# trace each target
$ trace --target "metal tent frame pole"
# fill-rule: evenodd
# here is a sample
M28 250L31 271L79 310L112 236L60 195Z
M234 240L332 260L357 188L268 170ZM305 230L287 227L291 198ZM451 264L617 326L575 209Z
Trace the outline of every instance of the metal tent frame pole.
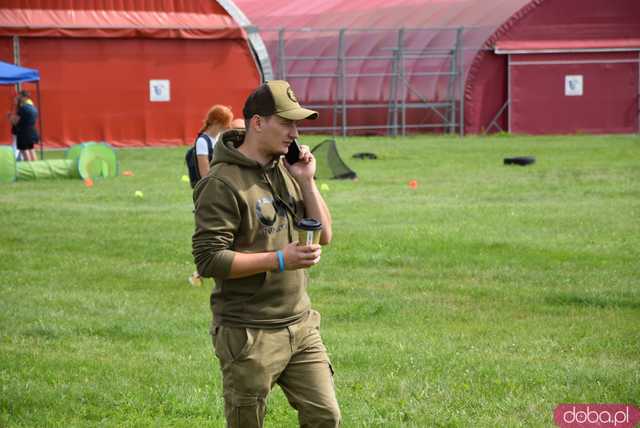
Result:
M464 111L465 89L464 59L464 43L463 39L464 31L464 27L459 27L457 35L457 50L459 57L459 62L458 60L459 68L458 76L459 90L459 96L458 94L459 102L459 136L464 138Z
M278 29L278 78L282 80L286 80L286 67L285 38L285 29Z
M346 91L347 82L346 78L347 72L345 59L346 55L345 38L345 34L346 30L344 28L339 30L339 44L338 55L339 75L338 79L340 90L340 101L341 123L341 136L346 137L348 130L348 118L346 96L347 98L347 89Z
M398 78L400 82L406 82L408 86L405 76L404 46L405 32L405 28L400 28L398 31L398 47L399 47L397 59L398 61ZM404 136L406 135L406 98L407 92L403 86L400 90L400 107L401 135Z
M460 42L460 30L457 28L456 33L455 44L450 59L450 69L451 75L448 84L447 97L450 103L448 119L448 127L449 133L455 133L456 129L456 101L455 92L457 79L459 75L458 62L458 53Z
M41 95L39 81L36 82L37 105L39 110L38 115L38 121L40 141L40 156L43 161L44 159L44 134L42 122L42 110Z
M41 93L40 88L39 81L35 81L36 89L36 94L37 102L36 107L38 110L38 129L40 137L40 159L44 160L44 136L42 121L42 112ZM14 64L19 66L21 65L20 36L12 36L12 46L13 50ZM16 93L18 93L22 88L20 83L16 83Z
M399 85L398 76L398 66L399 64L398 57L400 49L400 44L398 40L398 45L396 49L393 50L393 58L391 64L391 80L389 90L388 122L390 129L391 136L396 137L398 134L398 89Z
M332 135L336 136L338 127L339 117L340 115L340 123L344 123L345 119L341 114L341 108L337 101L339 99L343 97L343 86L345 82L341 78L344 74L344 64L343 60L344 54L344 31L341 31L339 35L339 39L336 57L336 68L335 72L338 77L334 86L335 90L332 98L333 100L333 112Z
M507 132L511 133L512 129L511 122L512 115L511 96L511 57L510 53L507 57L507 99L506 103L507 107Z

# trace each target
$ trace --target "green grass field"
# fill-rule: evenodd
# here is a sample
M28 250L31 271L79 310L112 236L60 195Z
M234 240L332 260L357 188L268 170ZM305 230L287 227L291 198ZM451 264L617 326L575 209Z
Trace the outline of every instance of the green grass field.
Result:
M323 315L323 336L336 370L336 383L345 427L552 427L554 408L560 403L640 403L640 136L505 137L480 138L420 137L402 139L352 138L338 142L343 159L360 175L358 181L325 181L331 189L324 193L334 218L334 241L311 272L311 302ZM0 184L0 427L192 427L224 425L220 375L208 334L210 281L202 289L189 286L186 279L194 269L189 247L193 227L191 191L182 181L184 148L119 150L121 169L133 171L136 176L99 180L89 189L79 179ZM266 427L295 427L298 419L277 387L270 397ZM503 156L535 155L538 163L528 167L503 167ZM378 161L352 159L351 154L362 151L376 152ZM313 146L321 137L308 137L302 141ZM413 178L419 183L415 190L407 185ZM144 199L133 197L136 190L144 191Z

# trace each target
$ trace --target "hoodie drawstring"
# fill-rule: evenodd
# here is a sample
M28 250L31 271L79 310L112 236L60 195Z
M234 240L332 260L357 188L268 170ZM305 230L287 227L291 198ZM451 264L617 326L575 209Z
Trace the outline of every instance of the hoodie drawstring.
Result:
M297 221L297 217L294 210L279 196L274 187L268 175L266 170L263 170L263 176L269 187L272 193L274 199L274 203L276 203L284 207L287 214L288 234L289 242L293 242L293 233L292 220L294 225ZM277 165L273 168L278 172L275 173L279 174L280 172Z

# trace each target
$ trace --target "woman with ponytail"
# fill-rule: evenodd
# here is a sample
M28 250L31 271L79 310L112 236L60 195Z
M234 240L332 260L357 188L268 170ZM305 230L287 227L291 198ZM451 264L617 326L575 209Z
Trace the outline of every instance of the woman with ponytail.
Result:
M214 105L208 112L196 139L195 148L196 146L196 155L198 171L200 177L205 177L209 171L209 166L213 156L213 148L221 132L230 127L233 119L233 115L229 107L221 105Z
M194 177L193 180L197 180L208 175L211 161L213 157L213 149L221 133L232 126L233 116L231 109L229 107L221 105L213 105L209 110L203 122L203 124L196 138L195 149L196 166L198 171L198 177ZM188 279L189 283L195 286L202 286L202 278L196 270ZM192 180L192 187L196 184Z

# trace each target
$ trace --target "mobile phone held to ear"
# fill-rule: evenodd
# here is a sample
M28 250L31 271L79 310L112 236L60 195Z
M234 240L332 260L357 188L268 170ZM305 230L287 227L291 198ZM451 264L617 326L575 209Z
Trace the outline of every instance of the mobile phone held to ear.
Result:
M297 140L294 139L292 143L289 145L287 154L285 156L286 161L291 165L299 161L300 152L300 148L298 144Z

